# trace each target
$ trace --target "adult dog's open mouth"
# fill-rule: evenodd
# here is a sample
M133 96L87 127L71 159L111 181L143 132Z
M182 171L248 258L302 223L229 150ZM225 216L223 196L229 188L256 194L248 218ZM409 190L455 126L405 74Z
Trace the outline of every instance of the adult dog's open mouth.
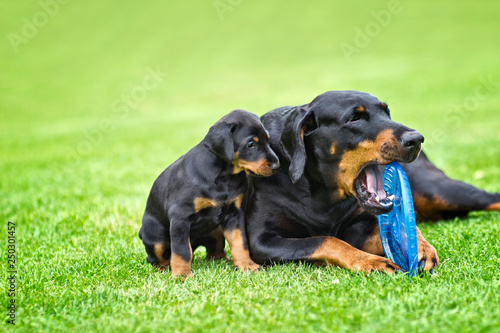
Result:
M389 212L393 207L393 202L394 196L389 196L384 189L384 180L383 175L378 165L371 164L363 168L355 180L355 186L358 200L363 208L372 213L378 215Z

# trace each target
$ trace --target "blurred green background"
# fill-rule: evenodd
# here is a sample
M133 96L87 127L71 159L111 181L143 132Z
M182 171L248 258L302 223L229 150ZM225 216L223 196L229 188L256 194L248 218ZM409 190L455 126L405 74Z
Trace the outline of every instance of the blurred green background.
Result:
M468 173L479 169L500 175L488 157L498 156L500 135L497 128L500 82L499 50L500 4L496 1L419 1L315 1L307 4L299 1L174 1L120 2L46 0L2 3L0 66L0 132L4 181L3 190L9 192L9 182L23 176L18 168L26 166L48 172L43 178L47 181L56 175L54 167L64 165L66 171L78 171L78 177L97 178L112 167L116 170L99 181L127 183L134 176L146 185L165 167L201 139L211 124L234 108L244 108L260 115L276 107L306 103L327 90L355 89L372 93L391 106L393 118L421 131L427 139L425 146L432 159L456 176L481 183L481 178ZM144 87L150 69L161 72L160 80ZM487 158L479 163L472 162L483 156Z
M18 239L21 270L30 274L20 275L20 289L26 298L19 314L20 318L45 318L45 313L59 302L56 295L62 286L78 299L83 285L90 284L84 277L71 288L63 282L75 273L68 270L83 258L95 258L91 266L107 264L98 257L113 258L119 253L126 253L133 267L144 264L144 254L137 233L149 189L160 172L204 137L210 125L232 109L242 108L261 115L276 107L307 103L324 91L350 89L369 92L389 104L394 119L422 132L426 138L424 148L434 162L451 176L491 191L500 191L500 65L500 1L283 1L216 0L200 1L89 1L66 0L16 1L0 0L0 213L4 221L18 222ZM49 269L65 277L52 286L53 276ZM6 239L5 228L1 229L2 242Z

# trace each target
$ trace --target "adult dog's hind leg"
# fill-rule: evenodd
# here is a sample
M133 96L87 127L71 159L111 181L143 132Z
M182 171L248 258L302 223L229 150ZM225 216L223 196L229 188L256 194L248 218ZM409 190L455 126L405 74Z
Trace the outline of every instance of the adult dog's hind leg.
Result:
M435 221L443 219L450 219L456 217L465 217L470 211L481 210L489 210L500 211L500 193L490 193L463 182L451 179L429 161L422 151L420 155L413 163L403 165L408 177L412 191L416 215L418 220L428 220Z

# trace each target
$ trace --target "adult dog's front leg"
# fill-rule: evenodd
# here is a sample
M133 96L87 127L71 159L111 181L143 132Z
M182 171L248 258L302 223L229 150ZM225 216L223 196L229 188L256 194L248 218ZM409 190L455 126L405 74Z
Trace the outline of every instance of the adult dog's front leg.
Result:
M353 247L347 243L335 237L327 237L320 245L309 257L311 259L320 260L324 260L329 264L353 270L357 270L365 272L384 271L391 274L400 268L389 259L362 251Z
M365 224L364 228L349 229L351 237L346 240L348 243L368 253L384 256L384 252L381 241L378 223L373 223L373 230L369 233L363 234L358 230L368 230ZM419 229L417 227L418 258L419 266L420 270L430 271L435 267L439 265L439 258L436 250L430 243L426 241ZM353 228L357 226L354 224Z
M252 256L258 262L278 262L296 260L306 260L323 261L330 265L338 266L344 268L365 272L380 271L384 271L391 274L400 268L389 259L368 253L360 250L337 238L329 236L322 236L320 237L299 238L263 237L266 241L258 243L252 250Z

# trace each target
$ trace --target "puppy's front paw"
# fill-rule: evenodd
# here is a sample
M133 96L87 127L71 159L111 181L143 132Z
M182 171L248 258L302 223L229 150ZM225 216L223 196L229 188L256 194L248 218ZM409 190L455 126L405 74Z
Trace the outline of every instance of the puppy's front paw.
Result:
M175 278L180 278L185 279L187 277L193 277L191 271L183 271L175 270L177 271L172 270L171 277L177 279Z
M236 269L240 271L248 271L248 270L253 272L256 273L261 269L261 266L250 260L244 260L246 261L235 262L234 264Z

